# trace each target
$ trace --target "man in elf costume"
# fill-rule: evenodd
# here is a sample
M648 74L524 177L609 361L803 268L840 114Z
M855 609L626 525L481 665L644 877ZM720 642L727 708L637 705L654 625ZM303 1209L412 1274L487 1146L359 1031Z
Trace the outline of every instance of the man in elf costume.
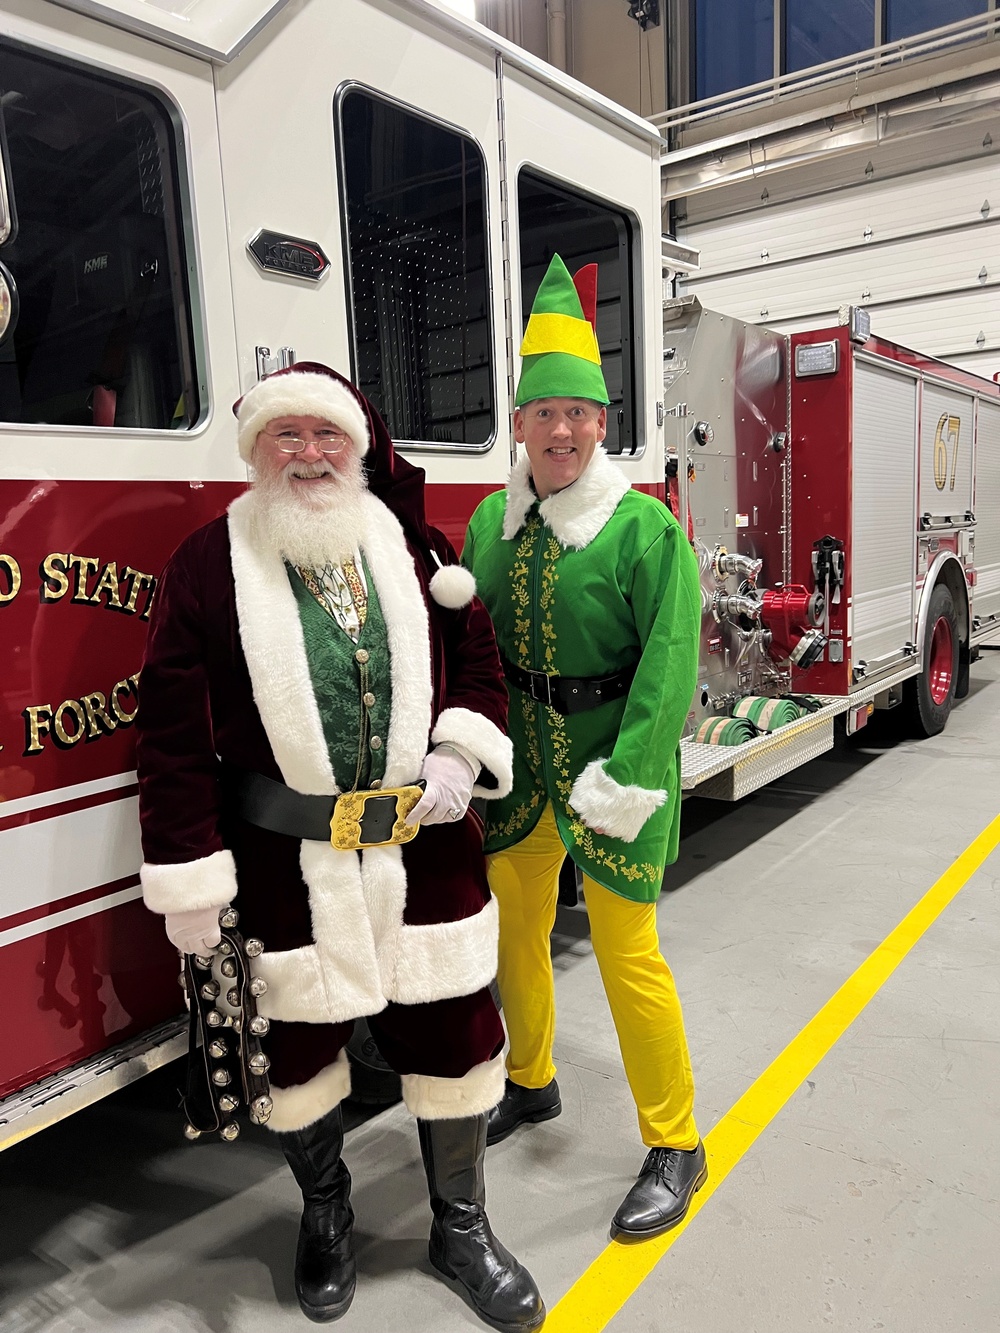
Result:
M431 1264L460 1288L487 1324L510 1331L539 1328L546 1314L532 1278L493 1236L485 1211L483 1168L488 1113L503 1093L502 1028L489 988L496 968L497 914L486 880L480 820L468 808L471 797L503 798L512 788L510 744L505 734L506 698L489 620L446 540L424 520L423 473L395 454L382 419L355 387L326 366L304 362L261 381L237 403L239 453L253 469L254 485L221 517L192 534L170 559L158 590L143 669L138 758L146 906L165 915L167 935L184 952L206 955L219 943L218 913L239 894L240 926L267 946L255 962L274 1105L269 1118L305 1198L296 1262L296 1289L304 1314L318 1322L343 1316L354 1295L353 1219L340 1104L351 1088L345 1049L356 1017L365 1016L384 1056L402 1076L404 1102L416 1119L432 1205ZM390 820L378 845L341 849L330 842L340 794L377 793L376 810L399 788L423 780L425 791L404 822L420 832L400 846Z
M679 740L695 687L701 607L696 558L675 519L659 501L635 490L602 450L608 399L595 332L596 264L572 277L556 254L538 291L521 348L523 362L514 415L514 439L525 448L505 489L484 499L470 522L464 556L494 623L510 697L509 732L514 745L514 788L489 806L486 842L489 882L500 907L499 985L510 1043L504 1097L489 1117L489 1143L500 1141L520 1125L556 1117L562 1109L552 1056L556 1014L549 937L555 919L559 871L567 851L582 873L591 934L648 1155L636 1182L613 1217L612 1235L647 1238L679 1223L706 1177L706 1160L693 1115L693 1081L678 995L658 943L655 911L665 866L677 858L680 808Z

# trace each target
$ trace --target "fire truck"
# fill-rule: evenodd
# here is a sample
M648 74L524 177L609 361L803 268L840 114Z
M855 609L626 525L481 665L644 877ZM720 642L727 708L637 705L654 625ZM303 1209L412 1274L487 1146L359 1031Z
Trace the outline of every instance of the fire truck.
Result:
M400 448L427 470L430 518L458 545L477 501L503 484L513 458L509 427L519 334L551 254L601 267L597 330L611 402L607 448L635 485L673 504L700 557L704 605L702 671L684 742L684 787L731 800L830 746L838 712L856 729L871 707L904 701L928 733L940 727L999 611L997 388L869 337L852 314L837 329L789 338L703 311L693 298L663 304L658 133L647 123L432 0L58 0L7 0L0 18L0 961L8 1009L0 1058L0 1148L26 1137L178 1055L186 1042L176 955L141 902L133 740L144 638L160 569L180 539L223 510L247 482L236 452L231 404L260 377L297 359L322 361L346 371L380 407Z

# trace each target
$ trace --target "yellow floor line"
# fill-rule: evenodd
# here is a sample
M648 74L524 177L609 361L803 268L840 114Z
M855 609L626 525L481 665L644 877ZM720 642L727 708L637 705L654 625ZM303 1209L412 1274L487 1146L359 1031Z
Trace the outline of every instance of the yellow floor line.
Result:
M635 1244L610 1243L550 1312L544 1333L601 1333L673 1245L729 1173L892 974L903 959L1000 843L1000 818L999 814L932 886L908 914L781 1053L705 1137L710 1179L696 1196L685 1222L659 1238Z

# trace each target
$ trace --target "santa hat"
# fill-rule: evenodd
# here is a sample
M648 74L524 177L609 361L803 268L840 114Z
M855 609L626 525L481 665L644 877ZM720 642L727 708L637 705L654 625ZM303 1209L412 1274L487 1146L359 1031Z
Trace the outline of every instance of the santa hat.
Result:
M241 458L249 464L258 434L274 419L286 416L310 416L325 420L345 431L351 438L359 456L363 457L368 452L371 441L365 413L351 390L337 373L318 363L302 362L273 373L256 384L233 406L238 420L238 445Z
M584 398L606 405L610 401L601 368L601 359L596 334L596 297L597 265L587 265L572 277L560 256L554 254L536 295L520 351L523 363L515 398L518 407L536 399L550 397Z
M348 380L322 363L299 362L260 381L232 406L238 421L240 455L248 462L258 433L270 420L287 415L319 416L347 431L364 462L368 489L395 514L414 550L420 554L425 567L430 594L437 603L455 611L468 604L476 593L475 581L471 573L458 563L448 541L439 534L436 543L427 524L424 495L425 473L396 452L384 420L370 401ZM436 546L445 553L444 561Z

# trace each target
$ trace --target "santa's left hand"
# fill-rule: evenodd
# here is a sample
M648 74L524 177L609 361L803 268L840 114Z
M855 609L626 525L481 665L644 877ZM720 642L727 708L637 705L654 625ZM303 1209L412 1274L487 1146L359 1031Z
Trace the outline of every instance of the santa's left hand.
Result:
M409 824L426 824L455 823L463 818L470 802L476 775L467 760L453 750L441 748L429 752L423 761L421 776L426 784L423 796L406 819Z

